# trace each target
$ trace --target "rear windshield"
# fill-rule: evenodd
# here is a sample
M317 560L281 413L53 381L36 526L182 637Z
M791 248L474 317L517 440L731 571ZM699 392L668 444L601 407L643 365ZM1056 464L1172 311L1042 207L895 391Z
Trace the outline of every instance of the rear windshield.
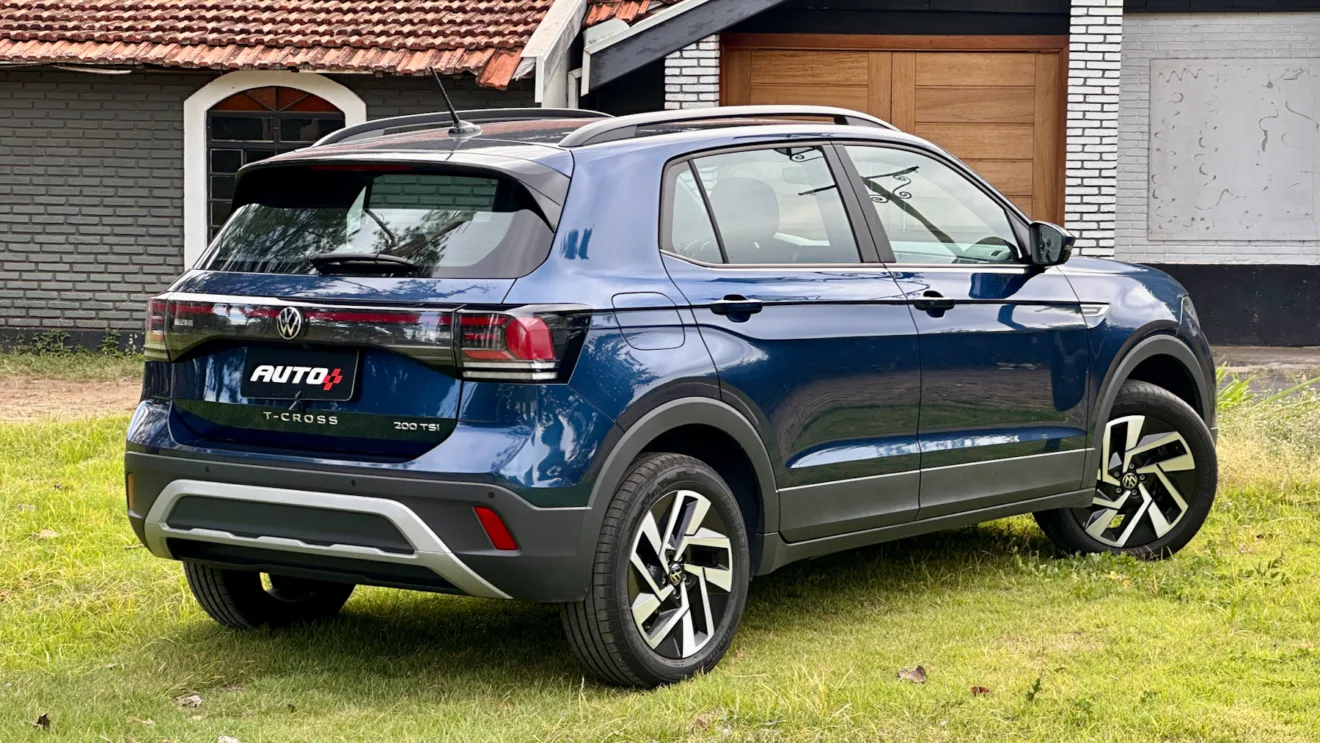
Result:
M253 173L241 179L233 213L219 234L201 268L206 270L287 274L325 274L382 273L411 276L465 278L514 278L528 274L547 257L554 236L525 188L510 179L464 174L413 171L405 166L397 170L314 166L281 168Z

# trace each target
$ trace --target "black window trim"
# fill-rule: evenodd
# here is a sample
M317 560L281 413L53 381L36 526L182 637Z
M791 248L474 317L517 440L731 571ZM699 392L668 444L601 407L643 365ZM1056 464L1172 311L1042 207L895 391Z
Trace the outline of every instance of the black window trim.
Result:
M749 145L719 146L686 153L667 162L662 173L662 185L659 246L661 253L702 267L724 269L770 268L791 268L814 271L847 268L884 268L871 231L865 223L865 213L856 199L855 186L845 188L840 183L840 175L846 175L841 154L834 149L834 139L820 138L764 141ZM702 191L702 201L720 246L721 255L726 262L722 264L713 264L683 256L672 250L673 190L676 184L677 172L682 166L696 171L695 160L716 155L747 151L784 148L783 147L819 147L825 156L827 167L839 191L845 214L861 261L856 263L791 263L735 264L728 263L720 231L698 172L696 180Z
M712 230L723 264L730 263L719 224L714 218L713 208L710 202L706 187L695 164L695 159L687 160L688 170L693 175L694 184L700 196L700 200L706 213L707 218ZM672 241L672 224L668 235ZM677 188L676 179L671 188Z
M888 255L885 265L907 269L954 268L1015 267L1028 268L1032 265L1027 257L1024 241L1029 233L1029 226L1032 222L1013 202L1005 197L979 175L958 160L941 151L905 143L874 140L846 140L835 142L840 159L848 163L855 190L860 188L860 174L846 149L851 146L903 150L926 156L953 169L1004 209L1016 242L1014 246L1015 261L996 264L899 263L893 253L889 238L873 208L869 208L869 197L865 200L866 211L870 217L866 222L871 229L876 230L876 243L884 245Z

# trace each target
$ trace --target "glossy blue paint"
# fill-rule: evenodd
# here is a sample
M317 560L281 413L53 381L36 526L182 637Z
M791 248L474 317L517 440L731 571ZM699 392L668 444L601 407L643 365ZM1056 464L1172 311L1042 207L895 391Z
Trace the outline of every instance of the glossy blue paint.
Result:
M666 345L682 339L682 345L664 348L644 349L628 341L624 331L618 328L615 314L607 314L597 318L584 344L570 384L608 417L618 420L631 411L633 419L646 411L635 407L644 401L647 409L676 395L717 396L718 379L713 361L697 333L685 331L681 324L645 326L637 337L653 340L660 338L668 339L656 345ZM675 310L672 319L682 321ZM635 313L619 313L618 317ZM669 315L659 315L667 320Z
M1087 435L1089 349L1086 326L1075 293L1065 277L1056 270L1043 271L1029 266L987 267L942 266L929 268L898 266L894 276L905 296L915 301L932 291L953 302L951 309L913 310L920 337L922 396L920 431L923 469L1085 447Z
M1058 270L1066 276L1082 303L1104 306L1104 314L1092 325L1089 335L1092 358L1090 396L1097 400L1104 384L1109 381L1124 351L1145 338L1159 334L1173 336L1188 346L1201 364L1200 375L1209 383L1201 412L1209 425L1215 426L1214 391L1215 373L1210 346L1199 324L1183 317L1182 304L1187 294L1184 288L1169 275L1155 269L1096 258L1075 257Z
M917 442L920 382L917 329L900 289L888 271L880 266L825 268L792 267L727 269L697 265L666 255L667 270L692 305L700 332L719 370L722 394L738 398L756 414L781 488L918 470ZM763 310L751 315L719 315L710 310L711 303L735 295L762 302ZM884 493L886 499L909 504L914 518L917 495L915 488Z

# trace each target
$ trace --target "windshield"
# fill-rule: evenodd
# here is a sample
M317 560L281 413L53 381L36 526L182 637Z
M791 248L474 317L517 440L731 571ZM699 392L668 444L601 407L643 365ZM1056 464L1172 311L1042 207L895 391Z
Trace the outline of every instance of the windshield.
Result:
M415 171L408 165L392 171L311 166L258 171L241 180L234 212L217 237L201 268L208 270L292 274L378 274L437 277L512 278L526 275L547 257L553 235L524 187L507 178Z

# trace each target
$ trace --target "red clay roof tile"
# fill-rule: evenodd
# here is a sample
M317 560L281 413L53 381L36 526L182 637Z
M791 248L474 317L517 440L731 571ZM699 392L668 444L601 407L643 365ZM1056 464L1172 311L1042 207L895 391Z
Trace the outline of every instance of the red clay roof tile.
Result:
M506 88L517 66L518 56L553 0L5 0L0 3L0 63L39 63L147 65L228 70L297 68L312 71L382 72L398 74L424 74L433 67L443 74L471 73L486 87Z
M617 18L629 24L657 10L666 4L661 0L591 0L584 22L584 26L592 26L614 18Z

